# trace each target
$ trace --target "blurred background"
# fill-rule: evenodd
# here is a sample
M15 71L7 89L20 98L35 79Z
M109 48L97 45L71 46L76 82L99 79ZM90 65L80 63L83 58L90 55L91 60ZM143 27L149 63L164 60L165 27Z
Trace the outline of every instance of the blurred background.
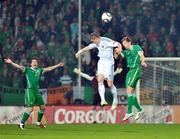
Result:
M91 105L93 94L91 82L82 78L80 83L78 77L72 70L78 66L78 60L74 57L79 48L78 44L79 34L81 37L81 49L90 43L89 35L93 32L98 32L103 36L108 37L119 42L123 36L130 35L134 43L142 46L146 57L150 58L150 62L149 68L145 69L144 75L139 85L139 97L141 104L148 105L166 105L180 104L180 90L179 86L180 80L179 68L180 44L180 0L81 0L5 0L1 0L0 5L0 42L3 46L4 56L12 58L14 62L24 65L29 65L31 57L37 57L40 62L40 66L44 67L56 64L61 61L65 63L65 67L57 69L42 76L40 84L42 94L47 105ZM8 65L3 63L1 58L0 65L0 105L5 106L24 106L24 91L26 84L24 75L19 71ZM91 51L83 54L80 61L81 71L91 76L95 75L98 58L96 48ZM115 64L115 69L122 66L123 70L122 73L116 76L114 81L118 89L118 98L119 104L126 104L126 93L124 87L124 80L127 72L125 60L119 58ZM103 23L101 20L101 14L105 11L111 13L114 19L109 23ZM112 100L111 93L107 90L106 97L110 104ZM78 32L79 24L81 24L81 32ZM82 17L79 19L79 14ZM166 59L161 58L166 56ZM151 58L156 57L155 60Z

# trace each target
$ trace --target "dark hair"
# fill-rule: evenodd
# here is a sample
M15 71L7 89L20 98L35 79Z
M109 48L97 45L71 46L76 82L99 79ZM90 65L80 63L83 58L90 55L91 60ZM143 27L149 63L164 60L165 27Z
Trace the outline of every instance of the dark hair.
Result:
M38 62L38 58L34 57L30 59L33 60L37 60Z
M38 58L34 57L32 58L31 59L31 63L32 61L33 60L37 60L37 62L39 62Z
M100 38L100 37L99 33L94 32L90 34L90 38L95 37Z
M120 41L122 42L124 41L131 42L132 42L131 38L128 36L127 36L123 37L124 38Z

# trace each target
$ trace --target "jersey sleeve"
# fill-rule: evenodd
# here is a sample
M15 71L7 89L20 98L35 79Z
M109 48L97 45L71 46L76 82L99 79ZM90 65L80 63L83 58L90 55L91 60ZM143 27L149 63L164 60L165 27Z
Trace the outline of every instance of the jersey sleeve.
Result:
M138 45L136 45L136 48L137 52L143 51L141 47Z
M97 48L97 45L94 43L89 44L88 46L90 49Z
M121 55L123 58L126 57L126 50L125 50L121 52Z
M27 73L29 68L27 67L25 67L23 72L26 73Z
M39 68L40 74L41 76L44 70L43 68Z

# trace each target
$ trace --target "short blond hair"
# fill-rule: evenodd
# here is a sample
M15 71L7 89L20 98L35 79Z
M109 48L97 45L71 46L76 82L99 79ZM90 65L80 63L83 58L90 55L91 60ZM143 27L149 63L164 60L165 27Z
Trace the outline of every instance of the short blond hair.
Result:
M100 38L100 37L99 33L93 32L95 33L91 33L90 35L90 39L96 38Z

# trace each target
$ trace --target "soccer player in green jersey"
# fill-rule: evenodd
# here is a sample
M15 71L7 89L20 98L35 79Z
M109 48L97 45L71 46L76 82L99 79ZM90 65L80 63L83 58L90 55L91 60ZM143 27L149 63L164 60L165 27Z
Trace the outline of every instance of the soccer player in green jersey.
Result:
M127 62L127 66L129 70L126 76L126 85L128 98L127 101L127 112L124 118L123 119L124 121L129 119L129 118L133 116L132 110L132 106L135 106L137 110L137 115L136 113L135 119L138 120L143 114L144 113L137 99L135 92L136 85L142 74L142 71L141 66L147 67L147 65L145 62L145 58L143 52L143 51L139 45L132 45L132 42L130 38L128 37L124 37L122 40L122 44L125 48L124 52L123 50L122 52L122 46L120 49L120 47L115 49L116 54L121 54L122 57L126 58Z
M10 64L16 68L19 69L24 72L24 73L26 77L27 83L27 87L25 96L25 100L27 108L23 115L21 122L19 125L20 128L23 129L24 129L24 125L27 120L29 116L32 112L33 110L33 106L37 105L40 108L38 112L38 118L37 125L42 128L46 127L41 123L41 120L44 114L45 108L45 103L44 103L41 95L39 89L39 85L40 77L43 73L56 69L56 68L64 66L64 63L60 63L56 65L44 68L42 68L38 67L38 61L36 58L32 58L30 65L30 67L25 67L21 65L19 65L13 62L11 59L8 58L4 61L9 64Z

